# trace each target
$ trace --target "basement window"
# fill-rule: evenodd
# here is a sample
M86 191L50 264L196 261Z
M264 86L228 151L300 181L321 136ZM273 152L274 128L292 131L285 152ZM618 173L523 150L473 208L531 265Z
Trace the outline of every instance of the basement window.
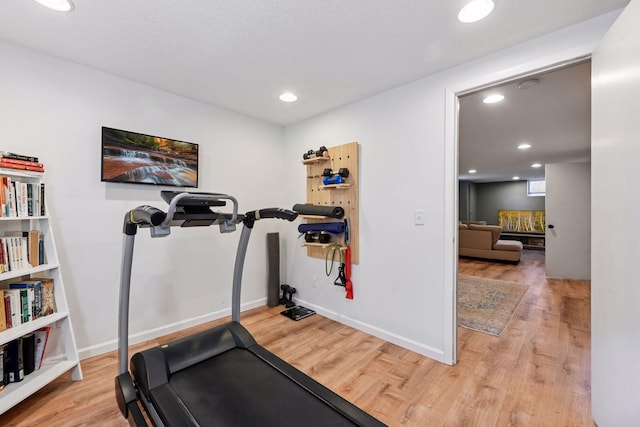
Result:
M546 192L546 180L527 180L527 197L545 196Z

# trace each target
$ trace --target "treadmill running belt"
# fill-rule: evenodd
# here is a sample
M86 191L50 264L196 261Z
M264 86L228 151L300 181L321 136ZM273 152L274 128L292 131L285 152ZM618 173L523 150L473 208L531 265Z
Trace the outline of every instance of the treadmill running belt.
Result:
M169 386L188 409L195 420L201 425L228 426L276 426L335 427L356 425L319 399L246 349L235 348L226 352L171 375Z

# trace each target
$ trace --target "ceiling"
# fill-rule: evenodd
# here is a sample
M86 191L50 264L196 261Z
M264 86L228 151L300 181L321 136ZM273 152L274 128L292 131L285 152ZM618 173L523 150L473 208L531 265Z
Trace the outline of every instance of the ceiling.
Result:
M76 8L70 13L53 12L30 0L3 0L0 4L0 38L42 52L279 125L288 125L536 37L625 6L630 0L497 0L494 12L486 19L474 24L460 24L455 17L465 0L149 0L73 0ZM294 91L300 98L296 103L286 104L277 99L284 90Z
M582 162L590 160L591 62L587 60L577 64L481 90L459 98L459 178L479 183L484 182L509 181L516 175L522 180L544 178L544 164L551 163ZM494 104L484 104L483 99L489 94L504 94L504 100ZM531 144L531 149L519 150L517 146L523 143ZM537 169L530 166L536 163L543 165ZM470 168L476 170L473 174L469 173Z

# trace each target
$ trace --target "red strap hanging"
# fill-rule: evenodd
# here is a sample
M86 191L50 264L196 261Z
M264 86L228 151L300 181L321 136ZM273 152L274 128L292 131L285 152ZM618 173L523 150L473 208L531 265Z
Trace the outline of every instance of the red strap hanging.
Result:
M346 299L353 299L353 286L351 280L351 255L350 248L348 245L345 250L344 262L345 264L345 274L346 282L345 286L346 292Z

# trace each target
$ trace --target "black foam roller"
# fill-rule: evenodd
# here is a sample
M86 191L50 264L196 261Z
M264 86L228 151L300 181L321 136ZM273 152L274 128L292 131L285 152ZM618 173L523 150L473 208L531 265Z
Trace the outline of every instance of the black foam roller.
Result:
M337 206L323 206L308 204L295 204L292 209L297 212L301 215L313 215L322 216L340 219L344 216L344 208Z
M268 272L267 306L274 307L280 305L280 258L279 237L279 233L267 233Z

